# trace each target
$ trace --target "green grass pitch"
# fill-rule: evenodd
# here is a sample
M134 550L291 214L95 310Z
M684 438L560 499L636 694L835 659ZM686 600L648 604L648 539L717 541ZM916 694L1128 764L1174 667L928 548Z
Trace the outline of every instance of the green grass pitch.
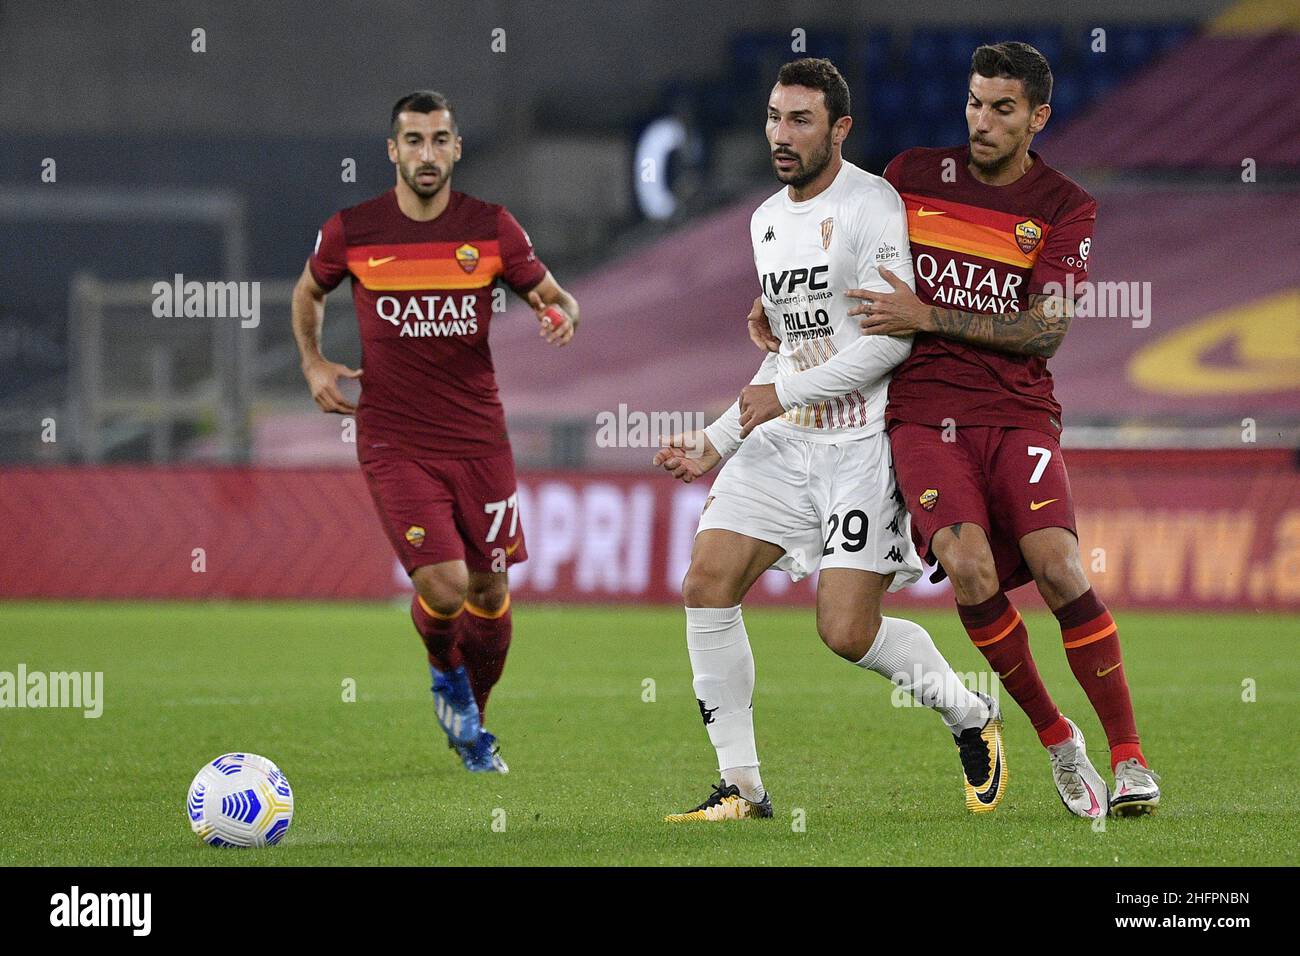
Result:
M746 617L757 661L756 728L775 819L714 825L666 826L661 816L699 803L715 779L714 760L692 692L680 609L517 606L511 659L489 708L488 726L500 736L510 775L469 776L449 752L434 721L422 651L403 607L382 605L98 604L0 604L0 669L104 671L105 707L99 720L66 710L0 709L0 864L125 865L573 864L1170 865L1296 864L1295 728L1300 725L1300 663L1294 653L1296 617L1257 615L1119 614L1127 671L1148 758L1163 777L1164 804L1154 817L1108 821L1103 832L1067 814L1058 801L1043 753L1026 719L1007 696L1008 796L995 814L973 818L963 809L957 753L937 715L891 705L891 685L836 658L816 639L811 610L751 610ZM296 817L283 845L263 851L218 850L201 845L191 833L183 806L188 783L204 761L237 749L265 754L282 766L295 790ZM1066 663L1055 621L1036 613L1026 617L1044 679L1064 711L1081 724L1098 767L1106 762L1104 735ZM953 613L916 613L958 672L984 669ZM356 702L343 701L346 679L356 681ZM1248 678L1257 699L1242 700Z

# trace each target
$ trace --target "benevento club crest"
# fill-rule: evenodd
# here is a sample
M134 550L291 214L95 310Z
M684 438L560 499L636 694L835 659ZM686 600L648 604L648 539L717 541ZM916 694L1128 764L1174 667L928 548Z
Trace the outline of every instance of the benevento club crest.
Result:
M478 249L473 245L466 243L456 249L455 254L456 259L462 269L467 273L472 273L478 265L480 255Z
M1026 220L1015 225L1015 236L1018 244L1023 253L1028 254L1036 248L1042 237L1042 230L1032 220Z
M823 250L827 250L831 241L833 229L833 216L821 221L820 226Z

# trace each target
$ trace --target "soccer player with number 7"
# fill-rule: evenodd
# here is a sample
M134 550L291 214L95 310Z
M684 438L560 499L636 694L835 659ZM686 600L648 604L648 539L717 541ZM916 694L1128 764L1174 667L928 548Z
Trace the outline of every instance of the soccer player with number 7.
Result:
M487 341L498 279L529 303L537 317L540 337L551 345L567 346L579 321L579 307L535 254L528 235L505 208L450 189L451 176L463 149L452 107L438 92L422 91L404 96L392 107L388 154L396 169L395 188L334 215L324 225L293 295L293 326L313 399L323 412L356 416L357 454L385 532L414 586L411 616L426 649L437 720L467 770L507 773L495 736L482 725L488 695L502 673L512 634L507 567L528 557L517 506L514 464ZM363 352L362 369L353 370L324 358L319 343L326 295L350 275ZM355 407L336 387L339 376L361 380L361 398Z
M956 148L908 150L894 159L883 174L904 199L915 266L915 293L901 278L880 270L894 291L850 290L864 335L914 337L912 352L893 373L886 416L898 480L905 496L918 552L951 578L960 617L973 642L1030 719L1048 753L1057 789L1067 810L1086 818L1150 813L1161 797L1140 745L1115 623L1081 567L1069 481L1057 438L1063 426L1046 361L1060 346L1074 312L1069 290L1086 280L1096 201L1028 148L1050 117L1051 71L1046 59L1028 44L1009 42L977 48L972 59L966 109L969 143ZM1080 728L1060 713L1038 674L1023 621L1004 593L1032 579L1060 625L1067 660L1095 710L1108 740L1114 788L1092 767Z

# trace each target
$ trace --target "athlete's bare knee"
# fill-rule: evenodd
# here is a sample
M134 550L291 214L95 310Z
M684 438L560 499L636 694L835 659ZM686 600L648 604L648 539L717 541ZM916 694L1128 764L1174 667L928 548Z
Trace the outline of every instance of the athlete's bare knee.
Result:
M736 606L744 595L739 593L740 585L728 569L713 561L696 559L692 561L683 581L682 596L686 607L726 608Z
M451 615L459 611L466 600L468 589L468 572L461 562L447 562L439 565L427 565L416 569L412 576L412 580L419 595L430 608L438 614Z
M1085 592L1089 585L1077 556L1073 554L1051 556L1031 569L1040 593L1051 608L1055 609L1067 603Z
M995 563L985 538L981 536L963 541L956 535L947 535L936 551L936 556L951 580L954 588L961 603L976 603L989 598L997 591L999 584Z
M476 608L491 613L496 613L504 606L508 595L507 577L503 574L470 575L466 600Z
M881 621L880 616L864 619L859 615L838 618L818 619L818 629L819 635L828 649L848 661L856 663L862 660L869 652L879 631Z

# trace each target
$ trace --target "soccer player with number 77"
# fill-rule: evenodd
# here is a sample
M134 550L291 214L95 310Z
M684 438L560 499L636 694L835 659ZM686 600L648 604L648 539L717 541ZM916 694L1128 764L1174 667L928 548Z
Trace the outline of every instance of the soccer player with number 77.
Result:
M495 736L483 726L486 701L502 672L512 635L507 567L528 557L517 507L514 465L488 343L496 281L502 280L531 305L539 321L539 336L551 345L566 346L580 319L578 305L537 258L527 234L506 208L451 190L451 176L463 149L453 109L441 94L422 90L403 97L391 109L388 154L396 169L395 188L332 216L323 227L293 295L293 326L313 399L323 412L356 416L357 453L384 530L415 587L410 614L427 651L436 716L452 747L470 772L507 773ZM319 347L326 294L350 275L363 352L362 369L352 370L324 358ZM356 407L337 390L339 376L361 380L361 397Z
M886 417L898 480L906 499L918 552L941 566L953 583L959 616L971 639L1031 721L1047 752L1059 795L1067 810L1083 818L1151 813L1160 802L1160 791L1141 749L1115 622L1091 587L1080 563L1070 486L1058 439L1063 425L1047 365L1069 328L1074 304L1069 292L1085 282L1097 202L1028 147L1050 116L1052 73L1042 53L1022 42L979 47L973 54L966 104L969 143L958 147L909 149L890 162L883 175L903 196L915 266L915 289L883 268L892 291L850 290L864 335L910 337L914 348L892 375ZM1114 781L1113 790L1091 764L1079 726L1061 714L1038 674L1023 621L1004 593L1032 579L1060 625L1066 657L1106 732ZM763 348L774 347L761 323L750 322L751 337Z

